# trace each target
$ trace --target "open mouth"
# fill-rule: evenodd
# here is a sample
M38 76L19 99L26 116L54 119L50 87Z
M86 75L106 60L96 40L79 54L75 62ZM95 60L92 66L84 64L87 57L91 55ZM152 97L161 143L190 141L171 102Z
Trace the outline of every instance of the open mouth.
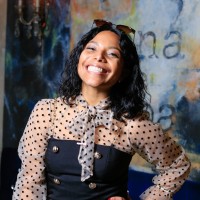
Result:
M107 70L104 69L99 67L93 66L89 65L91 66L88 66L88 71L98 73L107 73Z

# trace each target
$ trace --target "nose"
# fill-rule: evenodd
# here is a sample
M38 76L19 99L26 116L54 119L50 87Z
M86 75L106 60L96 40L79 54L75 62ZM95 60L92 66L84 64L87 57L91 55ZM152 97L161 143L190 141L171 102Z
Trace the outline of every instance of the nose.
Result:
M97 52L95 56L95 59L99 62L106 62L106 60L103 52Z

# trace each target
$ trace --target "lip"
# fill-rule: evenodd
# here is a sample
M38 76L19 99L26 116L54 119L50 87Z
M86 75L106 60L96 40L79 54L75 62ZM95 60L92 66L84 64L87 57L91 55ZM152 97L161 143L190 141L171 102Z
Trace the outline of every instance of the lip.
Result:
M109 73L109 70L106 68L98 65L90 64L86 66L87 70L87 71L96 73L101 74L105 74ZM97 71L99 70L95 71L96 70L92 71L88 70L89 67L95 67L101 69L103 70L101 71Z

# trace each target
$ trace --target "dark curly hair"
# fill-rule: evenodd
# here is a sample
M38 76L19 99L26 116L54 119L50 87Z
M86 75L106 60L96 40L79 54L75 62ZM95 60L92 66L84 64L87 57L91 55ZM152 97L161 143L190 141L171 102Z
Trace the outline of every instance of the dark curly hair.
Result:
M100 27L96 27L92 29L82 37L67 59L64 71L62 73L62 80L61 85L59 91L65 102L69 105L71 104L71 99L73 99L81 93L81 86L82 82L78 75L77 68L79 60L80 55L88 42L91 40L100 32L107 30L111 31L118 35L120 39L119 44L121 48L122 54L124 61L123 76L124 78L113 86L110 91L109 98L111 103L109 105L114 114L114 118L118 120L122 121L122 116L129 119L133 118L143 113L147 105L146 100L146 96L147 92L146 87L144 76L140 68L139 57L136 48L134 44L128 35L112 26L104 25Z

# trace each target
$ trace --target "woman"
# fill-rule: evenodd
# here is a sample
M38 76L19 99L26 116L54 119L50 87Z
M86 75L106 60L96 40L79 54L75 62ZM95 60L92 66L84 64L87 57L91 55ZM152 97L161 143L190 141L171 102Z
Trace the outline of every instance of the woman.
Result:
M121 25L116 25L103 20L95 20L96 27L83 36L67 60L65 69L63 73L63 80L61 88L61 97L54 99L44 99L39 101L32 112L19 145L19 154L22 164L14 190L13 199L33 199L72 200L76 199L85 200L123 200L128 199L127 190L128 167L133 155L137 153L149 162L155 165L159 173L153 180L154 185L145 191L139 198L147 200L171 199L173 194L180 188L189 174L190 164L183 150L169 137L163 133L159 125L151 122L145 112L145 104L146 88L140 67L138 55L135 47L128 34L135 33L132 28Z

